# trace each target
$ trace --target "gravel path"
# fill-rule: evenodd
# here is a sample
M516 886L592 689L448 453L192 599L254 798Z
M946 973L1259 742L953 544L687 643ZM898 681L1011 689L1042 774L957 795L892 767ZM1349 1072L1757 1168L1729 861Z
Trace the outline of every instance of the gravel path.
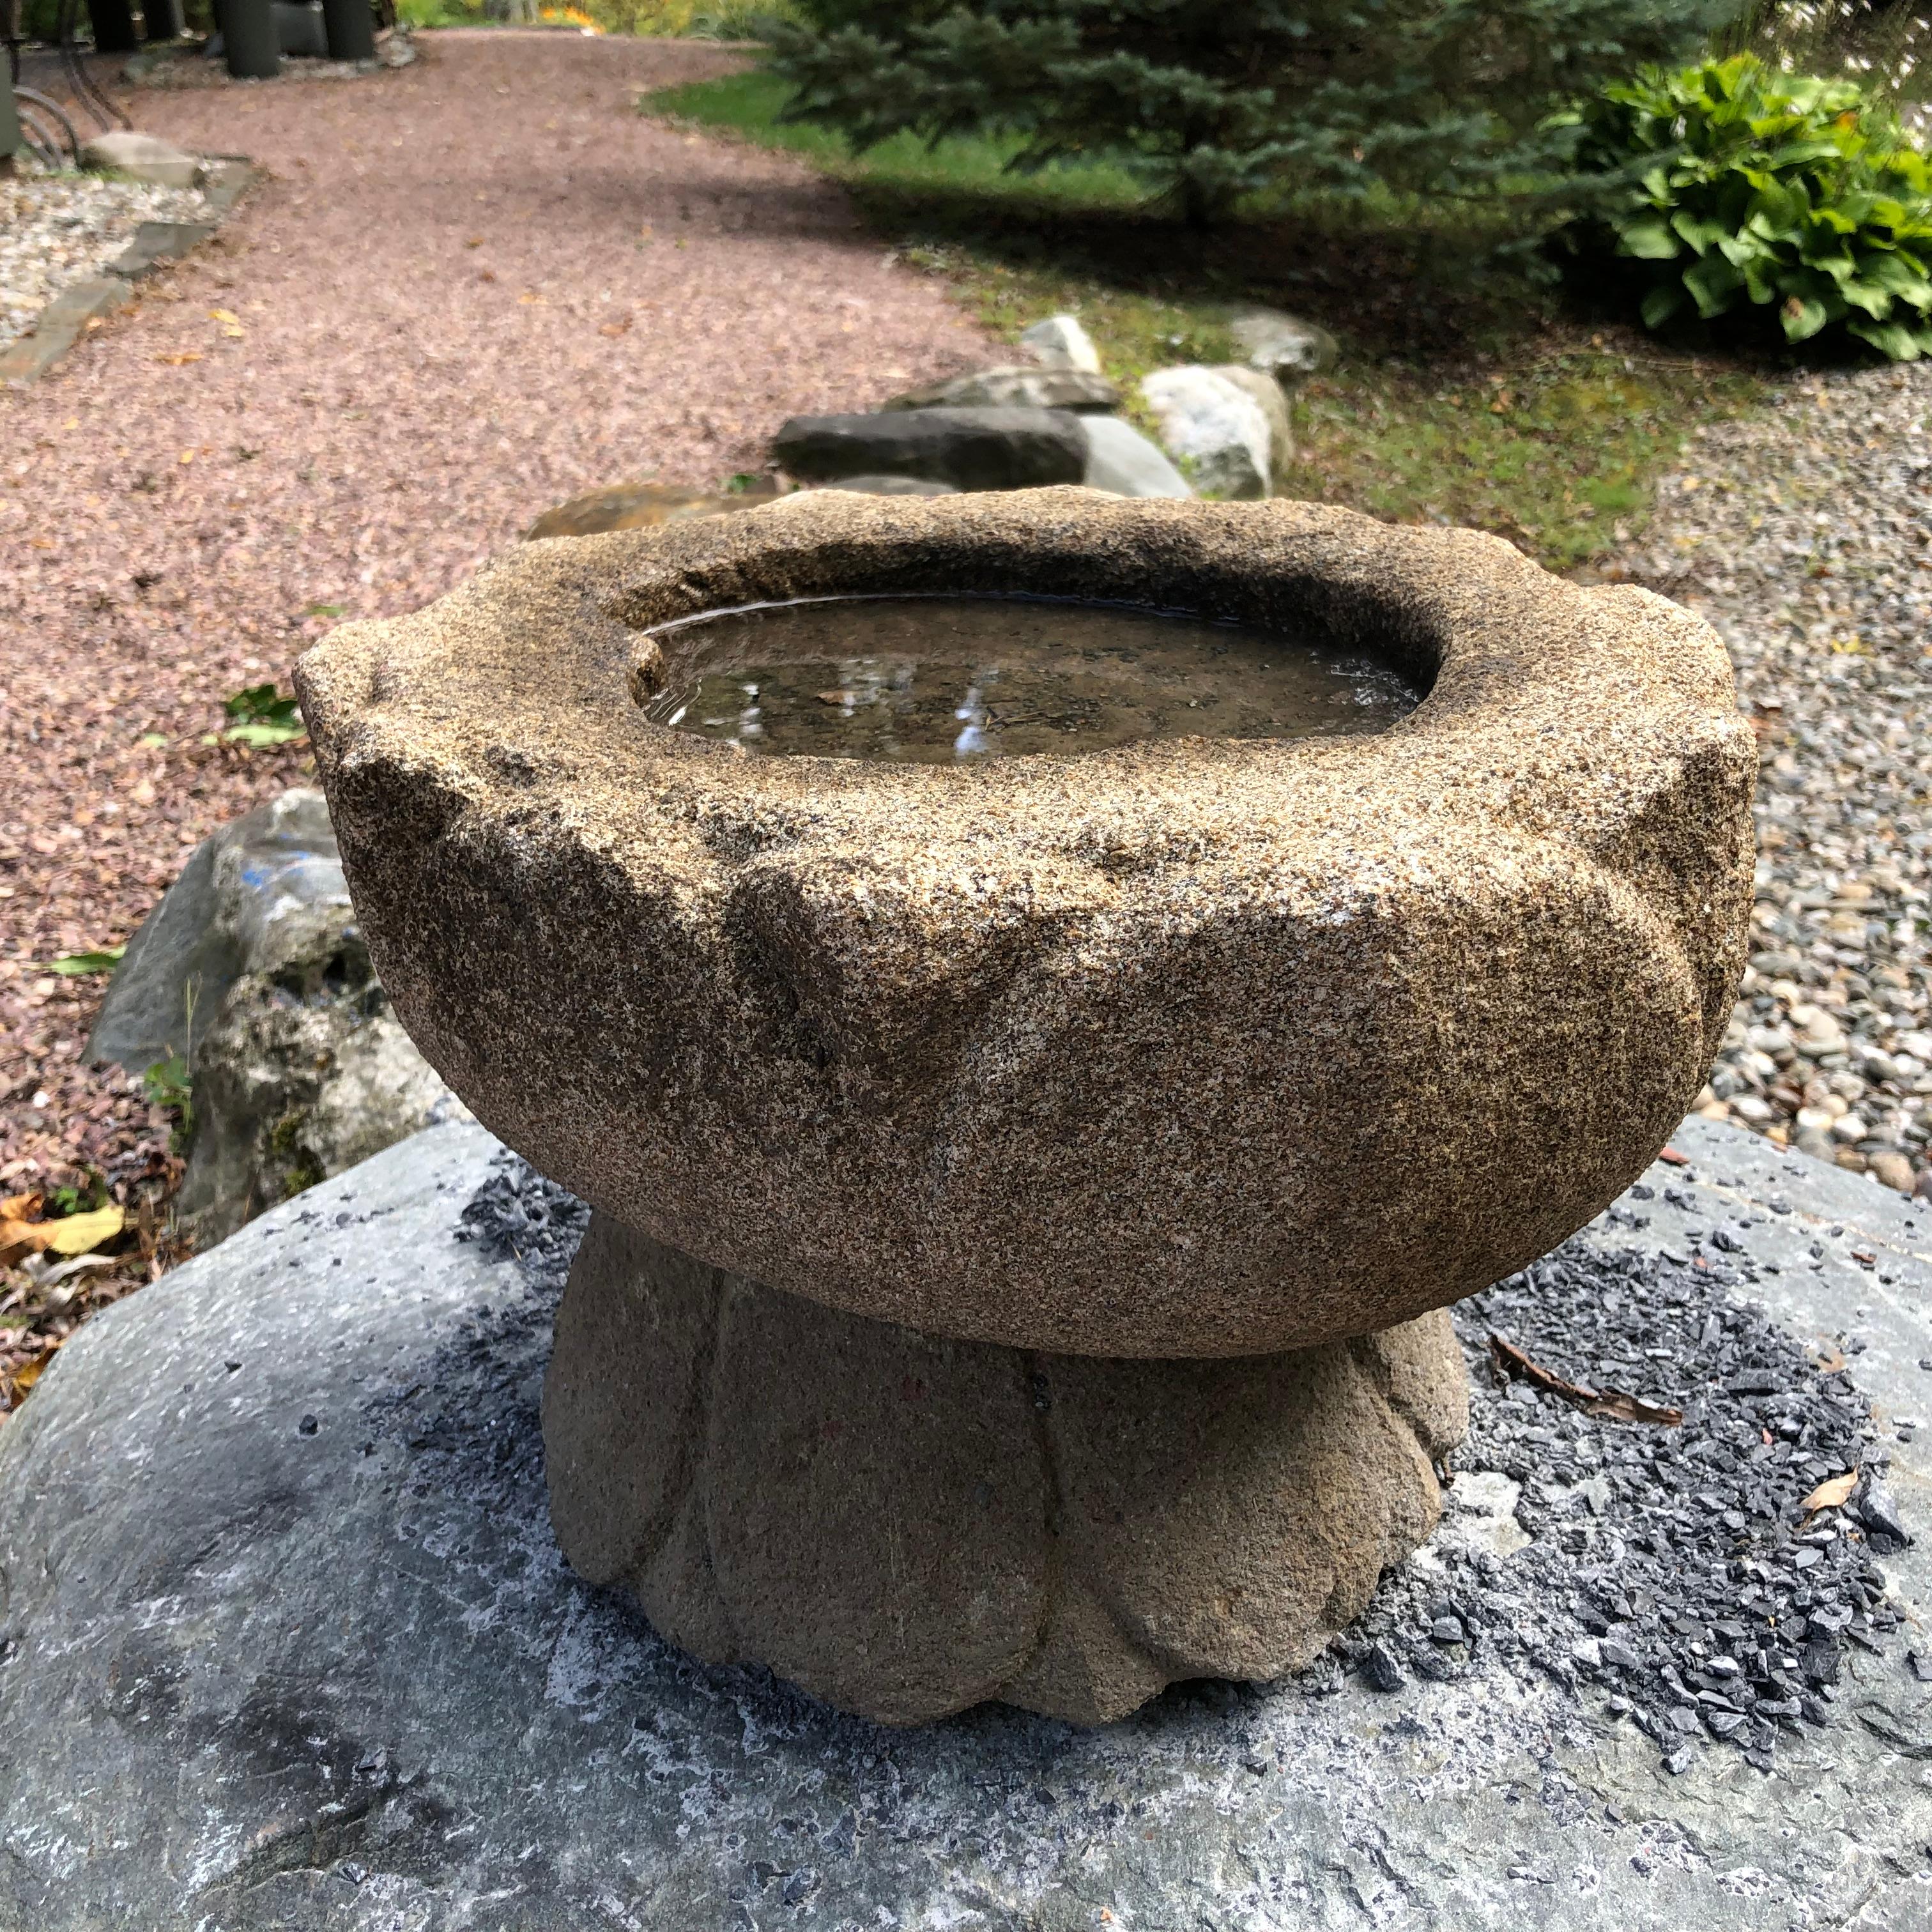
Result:
M94 274L122 250L146 220L188 221L202 218L206 205L199 190L167 189L80 173L46 174L23 156L15 177L0 179L0 348L25 332L46 303L64 287Z
M1725 634L1760 742L1758 890L1751 964L1726 1046L1701 1108L1908 1190L1932 1195L1932 369L1923 365L1810 377L1792 386L1766 417L1702 431L1685 468L1667 482L1634 574L1700 611Z
M286 686L293 658L336 619L408 610L443 592L560 499L627 477L707 485L760 460L764 440L788 413L854 406L985 358L985 345L930 278L890 267L838 191L784 158L683 136L632 110L638 90L729 70L742 56L700 46L540 35L433 38L416 65L358 82L134 94L145 128L191 148L250 154L273 172L218 238L30 389L0 395L0 740L8 776L0 808L0 1195L70 1180L82 1163L104 1167L124 1189L166 1168L165 1121L126 1089L78 1066L100 982L51 976L44 962L127 938L200 838L301 774L304 757L204 745L229 693L268 678Z

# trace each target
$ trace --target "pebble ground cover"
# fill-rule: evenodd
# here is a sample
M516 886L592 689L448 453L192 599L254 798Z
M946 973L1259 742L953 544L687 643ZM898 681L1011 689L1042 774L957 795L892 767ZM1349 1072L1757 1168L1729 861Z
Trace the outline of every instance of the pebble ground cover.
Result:
M1793 379L1752 418L1705 429L1660 489L1656 520L1622 568L1708 616L1725 636L1760 744L1757 886L1750 966L1702 1108L1906 1190L1932 1194L1932 369L1917 365L1830 372Z
M92 174L50 174L28 159L10 178L0 178L0 348L28 328L43 306L64 286L97 273L122 249L142 220L190 221L201 219L206 203L198 190L172 190Z

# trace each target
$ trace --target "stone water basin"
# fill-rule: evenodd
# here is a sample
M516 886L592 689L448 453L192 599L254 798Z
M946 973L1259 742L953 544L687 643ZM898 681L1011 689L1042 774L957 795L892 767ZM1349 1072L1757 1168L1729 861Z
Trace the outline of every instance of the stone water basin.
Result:
M1641 590L1570 586L1479 534L1394 528L1315 505L1147 502L1060 489L912 501L818 491L725 520L529 546L423 613L339 629L303 660L298 680L359 914L384 982L417 1045L489 1126L598 1208L668 1247L752 1281L932 1334L1078 1355L1212 1358L1298 1348L1388 1327L1486 1286L1588 1220L1642 1168L1705 1077L1743 957L1754 755L1720 641L1700 621ZM664 721L709 613L807 600L934 597L1123 604L1333 651L1422 696L1370 734L1144 736L994 758L772 755Z

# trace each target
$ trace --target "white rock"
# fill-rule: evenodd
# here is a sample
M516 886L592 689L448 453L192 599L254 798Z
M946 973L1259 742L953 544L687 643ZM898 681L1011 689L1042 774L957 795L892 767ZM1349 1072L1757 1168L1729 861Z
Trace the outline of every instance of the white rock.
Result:
M1258 369L1236 364L1217 366L1214 370L1252 398L1261 408L1268 423L1270 460L1270 494L1281 493L1286 488L1286 472L1294 451L1292 418L1287 393L1280 382Z
M1142 394L1160 424L1161 441L1170 455L1192 464L1194 481L1202 494L1241 500L1262 499L1270 494L1273 466L1269 417L1254 397L1220 372L1196 364L1154 370L1141 383Z
M1090 338L1076 317L1061 314L1028 328L1020 338L1021 344L1031 352L1036 362L1046 367L1070 368L1090 374L1100 373L1100 358Z
M1186 499L1193 497L1194 491L1160 448L1127 423L1109 416L1087 416L1080 418L1090 448L1084 482L1087 486L1128 497Z
M115 130L96 136L82 145L81 158L83 166L98 171L110 171L166 188L188 188L194 186L201 164L196 158L157 137L134 131Z
M1286 388L1333 366L1339 351L1334 336L1318 326L1283 312L1264 308L1240 310L1230 320L1229 329L1249 364Z
M1519 1484L1499 1471L1458 1472L1444 1498L1448 1508L1432 1543L1505 1558L1529 1545L1531 1540L1516 1522L1514 1512L1522 1492Z

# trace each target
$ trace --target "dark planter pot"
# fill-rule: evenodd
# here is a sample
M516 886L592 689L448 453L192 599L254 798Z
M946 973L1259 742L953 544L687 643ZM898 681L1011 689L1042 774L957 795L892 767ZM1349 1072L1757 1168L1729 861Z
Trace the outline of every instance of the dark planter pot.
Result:
M279 38L275 14L271 0L216 0L216 22L222 35L228 72L236 78L274 78L280 70Z
M368 0L322 0L328 54L332 58L347 61L373 60L375 52L373 12Z
M88 10L96 50L104 54L134 52L138 44L130 0L88 0Z

